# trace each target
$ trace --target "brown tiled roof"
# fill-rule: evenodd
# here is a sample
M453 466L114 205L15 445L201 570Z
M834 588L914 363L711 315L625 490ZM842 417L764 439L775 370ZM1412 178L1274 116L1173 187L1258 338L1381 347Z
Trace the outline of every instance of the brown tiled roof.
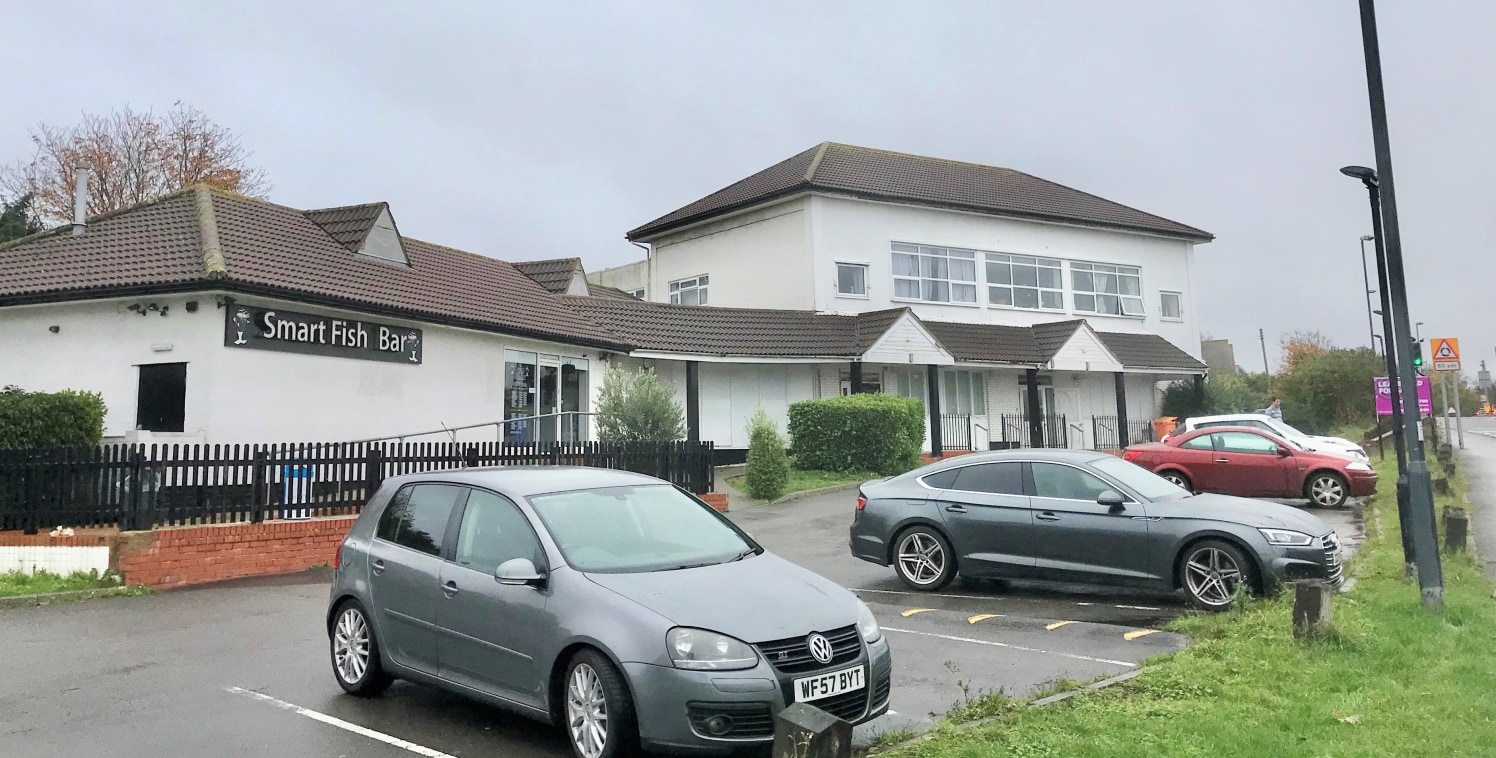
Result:
M214 289L282 297L492 331L613 348L623 347L616 337L566 305L507 262L404 237L409 266L357 256L300 210L217 191L205 194L226 272L221 278L209 278L204 261L203 230L191 190L147 204L91 220L85 235L74 237L64 227L0 247L0 305L152 292Z
M588 282L589 295L594 297L629 300L640 300L631 294L620 289Z
M900 317L911 312L908 308L901 307L879 311L865 312L855 316L856 344L860 353L872 347Z
M1076 331L1086 322L1082 319L1037 324L1031 327L1038 352L1043 361L1048 361L1071 339Z
M564 297L566 302L637 349L655 351L719 356L804 358L809 357L853 358L862 355L858 345L858 317L820 314L810 311L728 308L668 304L594 297Z
M566 258L513 262L514 267L549 291L555 294L565 294L569 288L574 273L582 268L580 258Z
M1204 372L1207 366L1159 335L1149 334L1098 332L1098 336L1106 347L1128 368L1174 369L1189 372Z
M989 362L1035 365L1046 362L1037 344L1032 328L1001 325L936 321L923 321L924 327L959 361Z
M387 207L385 203L367 204L305 211L303 215L323 229L336 241L351 251L358 251L378 218Z
M822 191L881 200L921 204L998 215L1140 231L1202 241L1214 238L1207 232L1015 170L827 142L812 148L628 232L628 240L642 240L690 223L802 191Z

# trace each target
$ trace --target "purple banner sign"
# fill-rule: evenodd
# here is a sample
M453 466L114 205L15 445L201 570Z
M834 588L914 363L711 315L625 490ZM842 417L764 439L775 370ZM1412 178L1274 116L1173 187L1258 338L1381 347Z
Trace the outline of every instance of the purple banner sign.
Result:
M1390 395L1391 383L1387 377L1375 377L1374 384L1377 415L1392 415L1392 406ZM1421 415L1427 416L1433 414L1430 379L1424 376L1419 376L1416 381L1419 411Z

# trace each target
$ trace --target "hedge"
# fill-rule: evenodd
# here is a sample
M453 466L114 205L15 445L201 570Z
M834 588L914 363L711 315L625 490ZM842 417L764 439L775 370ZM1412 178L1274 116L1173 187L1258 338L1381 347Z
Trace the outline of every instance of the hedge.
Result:
M917 400L881 394L858 394L818 400L802 401L790 405L788 429L797 468L812 470L845 471L873 471L885 475L894 475L914 468L923 447L925 432L923 404Z
M14 385L0 390L0 449L75 447L98 445L102 437L106 408L101 396L95 393L66 390L57 393L27 392Z
M785 449L784 441L775 423L763 409L759 408L749 421L750 447L747 457L746 482L748 494L755 499L765 501L775 500L784 494L788 484L790 465Z

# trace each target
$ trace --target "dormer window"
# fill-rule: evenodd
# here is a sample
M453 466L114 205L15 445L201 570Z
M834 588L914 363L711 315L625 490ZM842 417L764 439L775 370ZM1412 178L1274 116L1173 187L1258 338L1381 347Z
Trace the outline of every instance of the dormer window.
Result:
M401 238L395 226L388 208L385 207L370 229L359 252L360 254L405 265L409 264Z

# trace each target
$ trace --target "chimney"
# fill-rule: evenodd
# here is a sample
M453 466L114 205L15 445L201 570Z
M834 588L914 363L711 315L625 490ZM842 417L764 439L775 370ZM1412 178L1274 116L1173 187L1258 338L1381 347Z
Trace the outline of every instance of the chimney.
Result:
M72 228L72 235L77 236L85 234L88 200L88 185L91 169L87 166L80 165L75 167L75 183L74 214Z

